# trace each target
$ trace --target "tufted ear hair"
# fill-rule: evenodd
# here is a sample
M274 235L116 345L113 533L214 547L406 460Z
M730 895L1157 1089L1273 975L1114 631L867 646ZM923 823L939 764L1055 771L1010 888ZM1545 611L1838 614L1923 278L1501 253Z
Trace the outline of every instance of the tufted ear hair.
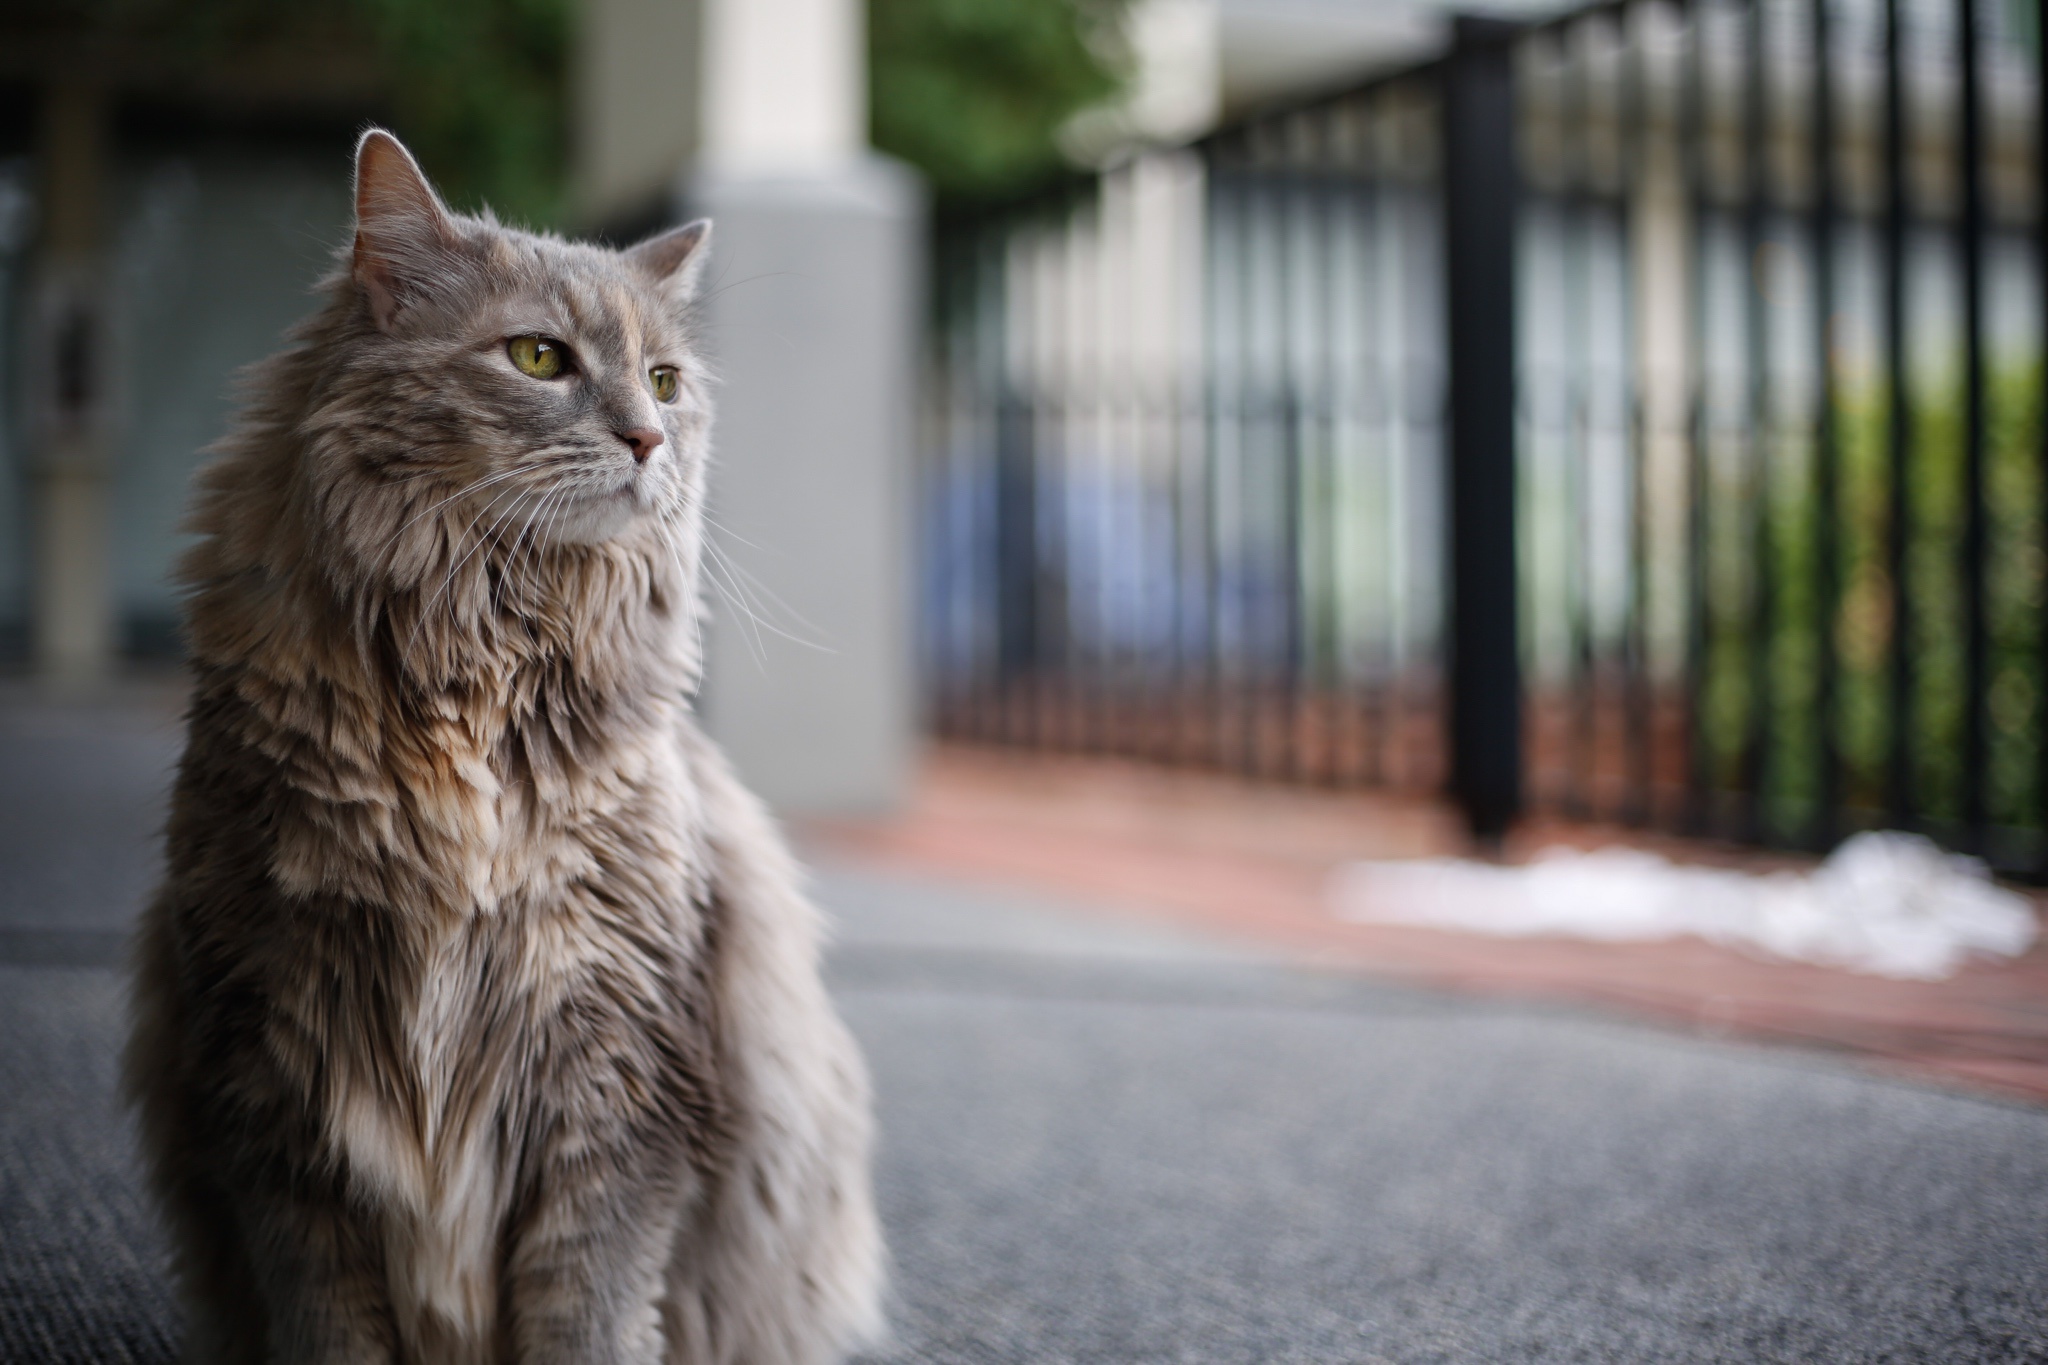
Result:
M422 295L459 244L460 237L450 214L404 146L391 133L372 127L360 138L355 155L355 193L356 227L353 251L353 275L367 295L376 324L388 332L402 307Z
M622 254L631 265L651 281L662 285L678 298L687 299L694 297L708 254L711 224L709 219L699 219L687 224L664 231L626 250Z

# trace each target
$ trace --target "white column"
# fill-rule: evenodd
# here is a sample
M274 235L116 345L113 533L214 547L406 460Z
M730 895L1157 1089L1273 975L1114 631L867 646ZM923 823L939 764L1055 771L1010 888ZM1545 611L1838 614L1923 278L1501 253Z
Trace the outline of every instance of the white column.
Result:
M706 277L706 332L721 379L710 498L719 563L709 566L712 626L703 713L745 779L784 813L846 813L887 809L905 795L916 738L911 623L911 462L921 303L922 197L913 174L867 150L864 36L860 0L704 0L702 142L696 165L681 187L684 210L714 218L713 259Z
M705 0L702 164L706 169L737 174L830 172L862 158L867 142L864 24L860 0Z

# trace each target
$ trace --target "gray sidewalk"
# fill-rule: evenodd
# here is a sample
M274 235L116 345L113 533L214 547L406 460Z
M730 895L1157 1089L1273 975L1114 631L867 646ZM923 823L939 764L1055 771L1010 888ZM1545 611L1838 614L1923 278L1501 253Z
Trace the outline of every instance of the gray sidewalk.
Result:
M1864 1076L1821 1056L1687 1040L1589 1015L1464 1001L1298 971L1219 946L1001 895L831 866L819 885L840 926L831 979L870 1056L882 1103L881 1193L897 1267L896 1340L878 1360L967 1362L2048 1360L2048 1114ZM149 828L175 736L158 711L58 712L0 709L0 1137L0 1362L172 1360L177 1326L132 1178L126 1130L110 1099L121 982L106 964L150 874Z

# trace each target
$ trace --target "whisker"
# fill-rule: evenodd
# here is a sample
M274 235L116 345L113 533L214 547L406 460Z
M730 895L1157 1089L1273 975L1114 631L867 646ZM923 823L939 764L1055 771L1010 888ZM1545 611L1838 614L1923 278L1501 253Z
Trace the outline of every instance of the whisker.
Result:
M776 633L798 644L827 653L836 653L833 648L817 640L804 638L773 623L768 606L776 607L798 625L819 635L827 634L823 627L803 615L741 565L720 546L717 539L707 535L702 543L709 554L718 556L736 589L745 592L742 582L768 601L764 606L749 594L750 609L758 611L763 623ZM699 505L695 508L700 521L738 543L759 551L762 547L737 533L713 516L707 507ZM685 496L682 506L687 509L692 501Z
M738 595L736 584L729 589L730 576L722 583L719 576L721 560L714 549L709 557L700 561L710 573L710 582L736 614L743 617L752 637L750 650L759 665L766 665L765 647L760 637L758 617L751 605ZM704 542L704 549L712 549L708 540Z
M731 557L708 536L703 544L712 564L722 569L755 625L803 647L829 654L838 652L828 645L796 634L773 621L766 609L757 605L740 576L754 582L756 588L775 600L775 604L799 619L799 623L815 630L819 629L815 624L805 619L735 564Z
M536 556L547 548L547 541L559 523L560 514L568 507L571 496L577 486L571 482L566 481L556 486L554 504L548 515L548 522L543 525L534 542Z
M704 631L697 582L685 561L679 540L680 528L673 517L663 514L657 517L657 537L675 567L679 581L678 590L682 595L681 606L686 613L690 634L691 657L700 689L704 665Z
M704 578L743 622L751 635L749 651L760 665L766 665L766 649L760 633L763 629L800 646L828 653L834 652L827 647L783 629L758 609L735 573L732 561L709 537L700 539L700 547L705 553L698 562L707 572ZM674 528L678 525L673 515L663 515L662 522L665 527ZM672 554L680 561L680 552L672 547Z
M485 534L481 536L452 564L433 594L420 608L403 654L408 660L428 618L443 594L451 589L460 570L502 524L502 515ZM509 492L515 495L525 490L521 484L510 489L502 489L473 517L461 535L466 538L482 518ZM516 501L507 510L506 516L518 505Z
M387 545L418 521L442 507L464 496L496 483L509 479L526 472L523 468L501 471L477 480L439 500L409 519L394 531L387 541Z

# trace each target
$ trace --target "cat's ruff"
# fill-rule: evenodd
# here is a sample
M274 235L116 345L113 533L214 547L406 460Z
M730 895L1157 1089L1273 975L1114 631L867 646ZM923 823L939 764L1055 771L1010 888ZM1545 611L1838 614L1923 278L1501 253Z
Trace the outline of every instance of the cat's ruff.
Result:
M779 832L697 729L693 716L708 386L688 317L707 232L695 223L618 254L449 213L395 138L373 130L358 144L356 235L318 313L249 377L247 405L201 475L184 578L195 689L168 830L168 877L144 919L126 1075L190 1313L187 1358L239 1362L830 1362L878 1331L882 1255L869 1186L869 1100L863 1063L818 980L816 919Z

